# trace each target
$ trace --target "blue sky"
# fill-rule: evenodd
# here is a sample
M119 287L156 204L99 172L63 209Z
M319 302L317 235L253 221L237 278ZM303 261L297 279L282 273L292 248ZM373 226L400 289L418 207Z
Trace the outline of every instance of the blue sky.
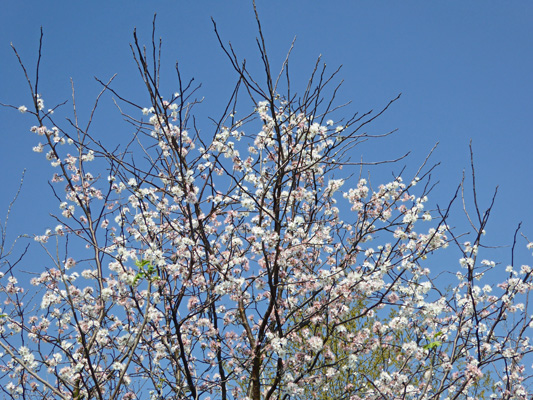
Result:
M297 1L257 1L273 66L280 66L294 36L296 40L291 63L292 79L296 86L305 83L319 53L332 70L343 64L339 77L345 81L338 102L352 101L346 112L377 110L401 92L402 98L368 130L375 134L398 128L398 134L363 148L365 160L372 161L395 158L408 151L412 152L409 158L395 166L388 165L372 170L378 184L404 165L413 173L436 142L441 142L432 160L441 163L435 175L441 183L434 193L432 202L446 205L469 163L468 142L473 140L481 205L487 205L496 185L500 188L489 231L493 244L510 244L517 223L523 221L523 232L533 238L533 158L531 154L533 147L533 3L529 1ZM147 102L129 47L134 26L145 43L149 44L153 15L157 12L157 35L163 38L163 76L169 94L175 91L174 61L179 60L183 75L203 84L198 96L205 98L197 110L204 130L210 128L207 117L219 117L236 77L217 42L210 18L214 18L224 39L232 42L239 56L249 60L249 66L261 79L255 42L256 30L251 1L91 1L29 1L4 2L0 16L0 102L18 105L30 103L27 85L9 44L13 42L29 69L33 72L37 53L40 25L45 30L40 89L47 107L70 99L70 77L75 83L78 107L84 119L100 88L93 77L106 79L118 72L115 89L141 102ZM25 186L10 223L11 233L42 233L45 228L55 226L47 212L56 207L46 183L52 172L42 156L32 152L37 139L27 131L34 122L29 116L0 107L0 162L4 172L0 177L0 216L17 188L22 170L27 169ZM125 126L117 123L117 113L108 97L98 113L98 131L104 139Z

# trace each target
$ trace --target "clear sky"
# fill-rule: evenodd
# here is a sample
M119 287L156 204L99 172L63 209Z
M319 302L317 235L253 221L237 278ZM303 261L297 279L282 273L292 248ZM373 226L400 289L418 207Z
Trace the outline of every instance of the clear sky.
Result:
M291 67L294 82L303 86L319 53L332 70L343 64L340 76L345 81L338 102L353 101L346 111L366 111L382 107L401 92L402 98L368 130L375 134L398 128L397 135L364 147L364 160L373 161L393 158L412 150L411 157L395 166L385 166L375 171L377 175L398 171L407 163L410 173L419 165L436 142L441 142L432 161L442 163L435 174L441 182L432 202L446 205L469 163L468 142L473 139L480 196L486 206L496 185L500 187L493 219L488 228L494 243L509 244L518 222L524 221L524 232L533 238L533 131L533 1L367 1L258 0L258 7L273 65L280 65L294 36L296 40ZM29 91L9 44L14 43L30 71L34 70L41 25L45 31L40 87L47 108L70 98L70 77L74 81L78 98L78 107L85 119L92 101L100 89L93 76L106 79L118 72L116 90L141 101L147 101L129 49L134 26L145 43L149 44L153 15L157 12L157 35L163 38L164 81L168 83L168 94L175 92L173 69L175 60L179 60L183 75L203 83L198 96L206 98L198 110L203 129L210 129L206 116L219 117L236 77L216 40L210 17L214 18L224 39L231 42L240 56L249 60L252 71L258 64L258 52L255 44L256 30L251 0L198 1L170 0L134 1L41 1L2 1L0 16L0 102L18 105L30 103ZM53 172L41 155L31 152L37 139L27 131L34 122L31 117L0 107L0 216L15 192L23 169L27 169L26 183L11 222L12 233L42 233L45 228L56 226L47 216L49 210L56 207L45 181ZM99 112L98 134L108 138L114 131L117 113L108 97Z

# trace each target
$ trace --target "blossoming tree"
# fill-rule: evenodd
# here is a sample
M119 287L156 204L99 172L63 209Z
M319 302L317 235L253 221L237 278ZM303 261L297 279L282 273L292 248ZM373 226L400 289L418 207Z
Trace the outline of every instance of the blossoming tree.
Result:
M529 342L532 324L527 300L531 287L531 267L510 265L500 285L484 282L497 263L481 259L481 242L490 211L474 210L472 237L467 242L448 226L449 208L427 211L430 170L424 163L415 176L374 186L358 174L360 164L349 161L350 150L370 137L363 128L381 113L356 116L335 122L335 87L328 102L324 97L332 80L318 64L300 97L293 93L285 61L279 76L273 75L259 24L259 48L266 73L264 85L253 79L231 48L220 43L237 73L237 83L223 117L215 125L211 135L197 131L192 120L195 87L182 81L180 71L175 95L165 98L161 91L156 43L151 60L136 38L132 49L151 104L137 105L114 91L112 80L102 83L102 95L111 92L120 103L124 118L137 129L125 146L111 149L78 122L61 127L28 77L33 105L15 107L37 119L31 130L39 141L33 151L44 153L54 169L51 181L58 204L56 228L34 238L49 256L47 264L26 288L10 257L2 258L0 335L2 390L8 398L39 399L326 399L330 390L343 399L476 399L489 372L491 385L482 389L498 399L528 399L531 374L524 364L532 348ZM451 244L460 252L458 284L450 290L440 286L429 270L432 255ZM248 108L243 92L254 106L244 118L236 118L236 110Z

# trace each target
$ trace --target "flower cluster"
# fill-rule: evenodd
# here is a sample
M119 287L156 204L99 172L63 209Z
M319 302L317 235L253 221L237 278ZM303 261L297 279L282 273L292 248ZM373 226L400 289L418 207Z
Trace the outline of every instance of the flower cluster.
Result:
M124 399L147 398L322 399L332 392L353 399L475 398L481 385L490 385L492 399L527 399L530 394L524 360L533 350L528 334L533 324L526 299L533 287L530 266L508 266L506 279L495 286L483 277L496 274L497 262L481 259L481 233L464 244L449 226L446 213L431 211L423 174L404 181L400 176L379 186L352 175L346 153L367 137L358 130L370 120L353 120L337 125L316 110L324 85L298 102L274 93L255 103L254 113L238 121L235 110L218 124L210 139L191 128L189 97L184 87L167 101L157 95L135 120L137 135L123 151L110 151L89 136L75 138L57 127L34 126L31 130L45 141L33 147L55 167L52 177L59 209L56 228L34 237L50 255L51 264L45 264L31 282L31 297L10 270L0 278L3 308L0 320L1 371L5 372L5 389L12 398L95 398ZM453 243L459 251L458 281L448 290L428 269L429 260ZM45 105L38 96L36 116ZM157 82L145 74L147 86Z

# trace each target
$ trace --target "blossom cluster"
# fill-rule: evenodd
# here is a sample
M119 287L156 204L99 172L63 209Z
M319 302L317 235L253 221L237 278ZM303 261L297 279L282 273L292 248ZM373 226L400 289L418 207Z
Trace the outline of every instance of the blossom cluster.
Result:
M52 259L31 281L32 288L23 288L11 270L0 278L3 308L0 321L1 370L7 375L5 389L12 398L148 398L257 399L261 398L322 399L330 392L344 394L351 399L475 398L481 385L489 383L492 399L527 399L530 394L523 360L533 351L528 334L533 324L526 297L533 288L530 266L508 266L508 278L497 285L480 281L498 267L494 261L481 260L481 235L461 244L443 213L431 212L423 175L404 180L401 176L374 188L368 179L354 178L341 155L366 138L355 126L327 121L312 109L313 97L300 104L278 95L256 102L253 114L237 121L234 113L217 127L210 140L188 127L186 95L182 90L167 101L155 96L151 107L141 107L136 138L140 147L129 146L127 151L140 157L131 161L86 140L75 139L56 127L35 126L30 130L45 140L33 149L44 154L55 170L50 182L63 188L57 191L59 226L35 237ZM448 290L439 285L428 267L429 260L452 243L460 250L458 283ZM62 244L53 251L51 238Z

